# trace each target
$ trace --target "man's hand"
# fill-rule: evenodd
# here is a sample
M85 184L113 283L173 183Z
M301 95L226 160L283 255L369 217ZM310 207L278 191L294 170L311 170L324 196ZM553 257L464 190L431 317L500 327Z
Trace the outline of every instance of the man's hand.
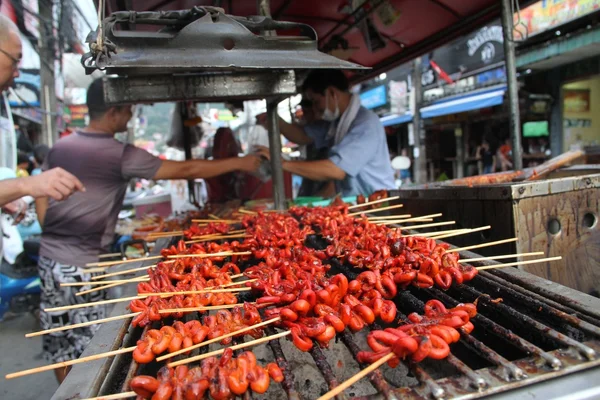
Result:
M260 157L259 156L254 154L252 154L239 158L239 170L249 172L255 172L260 167L261 161Z
M270 151L267 147L259 145L255 145L253 149L254 153L261 157L264 157L265 159L270 161Z
M25 213L27 209L27 203L21 199L19 199L6 204L2 209L5 212L12 215L14 220L14 225L18 224L25 216Z
M26 178L26 192L34 198L43 197L50 197L56 200L63 200L67 198L76 191L85 191L85 188L81 182L73 175L61 168L57 167L42 173L42 174Z

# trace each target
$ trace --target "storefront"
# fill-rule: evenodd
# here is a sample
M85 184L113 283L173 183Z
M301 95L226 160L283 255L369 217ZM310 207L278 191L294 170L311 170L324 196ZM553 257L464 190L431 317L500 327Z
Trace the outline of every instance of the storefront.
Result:
M523 76L524 89L541 93L545 93L553 99L550 110L547 127L548 138L532 140L537 148L542 148L548 141L553 156L569 150L588 148L600 145L600 50L597 45L600 40L600 27L596 21L600 11L600 0L580 0L575 2L567 1L539 2L522 11L522 18L528 27L528 35L518 48L517 65Z

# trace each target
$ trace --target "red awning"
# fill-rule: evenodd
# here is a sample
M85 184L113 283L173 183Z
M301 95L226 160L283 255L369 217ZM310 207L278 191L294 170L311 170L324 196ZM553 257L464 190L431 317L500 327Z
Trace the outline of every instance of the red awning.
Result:
M375 0L367 0L363 6L367 13L372 5L383 4L378 10L370 14L370 19L386 46L373 52L370 51L360 30L356 28L349 29L343 36L349 47L349 61L373 68L370 72L356 76L358 80L367 79L425 53L500 16L502 2L498 0L391 0L387 1ZM340 34L354 22L354 17L349 17L347 4L351 1L341 0L271 0L271 13L275 19L310 24L317 32L322 49L335 34ZM221 1L201 0L107 0L107 15L113 12L125 10L125 4L131 5L131 10L140 11L149 11L189 9L195 6L212 6L219 2L228 14L243 16L257 15L256 0L225 0ZM385 16L380 13L381 8L386 8ZM388 26L383 23L388 16ZM530 3L532 0L520 2Z

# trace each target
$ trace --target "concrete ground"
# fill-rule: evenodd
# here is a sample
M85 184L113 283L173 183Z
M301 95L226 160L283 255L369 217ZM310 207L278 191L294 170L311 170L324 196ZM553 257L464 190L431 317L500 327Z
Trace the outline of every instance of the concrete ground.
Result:
M9 373L49 364L42 358L42 337L24 338L25 333L39 330L39 326L34 316L29 312L0 322L0 400L41 400L50 399L59 386L53 371L45 372L10 380L6 380L3 376Z

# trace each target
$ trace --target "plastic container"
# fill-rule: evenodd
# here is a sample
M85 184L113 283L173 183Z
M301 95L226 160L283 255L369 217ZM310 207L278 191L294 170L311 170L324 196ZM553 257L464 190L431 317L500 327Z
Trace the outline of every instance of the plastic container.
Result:
M153 214L163 217L169 217L172 213L172 209L171 196L168 192L164 194L161 194L149 196L139 199L133 200L132 203L135 209L137 218L143 217L144 215Z

